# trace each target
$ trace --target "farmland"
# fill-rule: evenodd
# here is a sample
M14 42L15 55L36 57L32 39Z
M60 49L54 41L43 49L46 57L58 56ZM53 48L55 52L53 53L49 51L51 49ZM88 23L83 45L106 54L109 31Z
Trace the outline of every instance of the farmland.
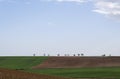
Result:
M64 68L54 68L50 69L52 68L45 69L41 69L37 70L39 69L35 70L31 69L32 70L28 70L26 71L31 72L43 74L53 75L65 77L74 78L99 78L97 79L102 78L111 78L109 79L113 78L116 79L120 79L120 67L102 67L104 68L98 67L100 68L66 68L68 69Z
M50 57L45 61L42 63L38 65L33 67L34 69L49 68L78 68L91 67L95 67L93 68L98 67L116 67L120 66L120 57L108 57L110 56L106 57L101 57L103 56L99 57L92 57L94 56L90 57L84 57L86 56L82 57L76 56L77 57L73 56L69 56L67 57Z
M21 71L14 70L4 69L0 69L0 79L69 79L71 78L66 78L53 76L46 75L40 74L35 74Z
M120 79L120 67L118 66L114 67L116 66L112 67L87 67L83 68L85 67L77 68L79 67L75 68L76 67L70 68L63 68L63 65L62 68L42 68L32 69L32 67L39 66L41 65L38 65L43 63L44 65L44 62L48 62L45 60L49 60L48 57L0 57L0 68L5 68L23 71L26 72L40 74L50 75L62 77L75 78L107 78ZM115 61L119 63L119 60ZM50 64L52 64L51 62Z
M41 63L42 62L46 59L48 58L46 57L27 57L23 56L19 57L20 56L16 57L18 56L15 56L11 57L0 57L0 67L4 68L17 69L30 69L31 67Z

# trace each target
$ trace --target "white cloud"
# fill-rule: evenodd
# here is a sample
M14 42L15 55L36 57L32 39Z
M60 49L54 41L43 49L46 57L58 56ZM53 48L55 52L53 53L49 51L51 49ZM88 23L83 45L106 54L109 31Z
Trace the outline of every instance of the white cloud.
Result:
M93 4L95 8L96 9L92 10L94 12L105 15L106 16L110 16L111 18L111 16L116 18L117 16L117 18L120 17L120 0L34 0L36 1L40 1L55 2L71 2L72 4L72 2L76 3L80 3L91 2L91 4ZM15 1L19 1L17 0L0 0L0 2L4 2L15 3ZM31 1L33 0L23 0L23 2L27 4L31 4Z
M63 2L74 2L79 3L90 2L94 5L95 9L91 11L101 14L102 14L106 16L110 16L111 18L111 16L116 18L117 16L117 20L119 16L120 18L120 0L48 0L50 1Z
M114 16L112 17L116 16L114 17L119 16L120 16L120 0L113 0L115 1L111 0L103 0L99 1L96 1L95 4L94 4L96 9L92 11L99 13L100 14L102 14L108 16Z

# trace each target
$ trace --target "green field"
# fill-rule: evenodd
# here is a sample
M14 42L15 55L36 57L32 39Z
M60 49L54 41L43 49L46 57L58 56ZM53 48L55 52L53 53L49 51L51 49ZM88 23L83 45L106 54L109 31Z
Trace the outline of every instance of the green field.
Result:
M25 69L23 70L27 72L38 73L52 75L67 77L78 78L109 78L120 79L120 67L108 67L104 68L106 67L102 68L71 68L63 69L65 68L57 69L31 69L31 67L39 64L44 61L44 60L48 58L49 57L0 57L0 67L3 68L18 69Z
M34 56L28 57L21 57L23 56L19 57L14 56L12 57L0 57L0 67L3 68L17 69L31 69L31 67L39 64L45 60L46 59L48 58L46 57L32 57Z
M47 69L33 70L27 70L30 72L40 73L45 74L53 75L66 77L79 78L113 78L117 79L115 78L120 79L120 67L115 67L117 68L113 67L108 67L110 68L72 68L68 69L70 68L66 69L62 68L63 69Z

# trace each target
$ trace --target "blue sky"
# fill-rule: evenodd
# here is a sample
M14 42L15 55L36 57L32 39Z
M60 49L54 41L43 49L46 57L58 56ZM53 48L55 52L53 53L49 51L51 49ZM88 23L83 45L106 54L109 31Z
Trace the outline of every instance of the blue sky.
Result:
M120 55L120 21L120 1L118 0L19 0L0 0L0 54L1 56L10 55L31 55L34 53L37 55L43 55L44 53L52 55L55 55L59 53L62 55L67 54L67 53L71 55L80 53L84 53L86 55L97 55L99 56L103 54L110 55L108 54L115 55Z

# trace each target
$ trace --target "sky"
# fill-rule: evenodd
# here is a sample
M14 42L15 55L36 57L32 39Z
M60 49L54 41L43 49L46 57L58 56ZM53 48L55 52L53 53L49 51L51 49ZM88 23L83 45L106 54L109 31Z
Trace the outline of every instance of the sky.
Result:
M89 56L100 56L104 54L108 55L119 56L120 54L120 0L0 0L0 56L31 56L35 53L38 56L42 56L45 52L45 54L56 55L59 53L60 55L69 54L71 55L80 53L84 53L84 55Z

